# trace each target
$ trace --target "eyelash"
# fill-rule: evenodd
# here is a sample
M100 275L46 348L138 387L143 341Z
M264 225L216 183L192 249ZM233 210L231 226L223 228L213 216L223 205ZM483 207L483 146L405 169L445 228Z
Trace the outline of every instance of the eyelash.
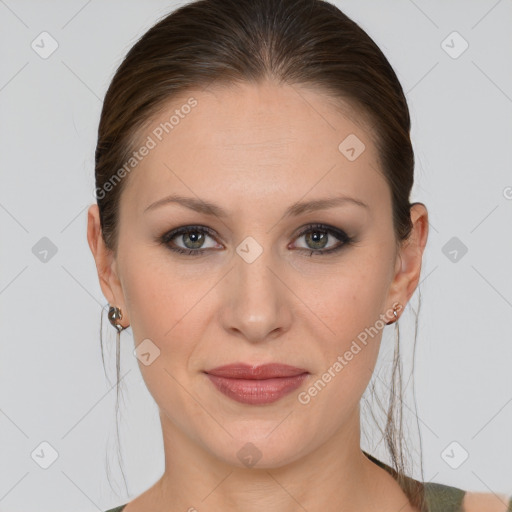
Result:
M342 230L322 224L312 224L305 227L295 238L298 238L310 232L318 231L329 234L334 235L341 243L333 248L325 250L315 250L300 248L298 249L302 251L310 251L310 257L314 254L323 255L335 253L354 242L354 238L350 237ZM210 249L186 249L176 246L172 247L170 244L171 240L181 235L189 233L202 233L214 237L214 232L209 228L202 226L184 226L166 233L159 238L159 242L167 247L174 252L196 256L201 255Z

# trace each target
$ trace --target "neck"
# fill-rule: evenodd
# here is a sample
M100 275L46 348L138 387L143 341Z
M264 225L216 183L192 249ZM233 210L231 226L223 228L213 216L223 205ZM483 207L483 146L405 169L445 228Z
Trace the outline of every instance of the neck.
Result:
M360 449L360 428L359 407L348 422L325 443L313 450L309 447L298 447L299 456L289 463L262 467L239 467L223 461L185 435L161 413L165 455L165 473L154 487L157 495L153 511L177 511L212 510L258 512L295 512L299 510L316 511L356 511L385 510L386 486L395 482L386 472L368 459ZM395 500L399 491L395 488Z

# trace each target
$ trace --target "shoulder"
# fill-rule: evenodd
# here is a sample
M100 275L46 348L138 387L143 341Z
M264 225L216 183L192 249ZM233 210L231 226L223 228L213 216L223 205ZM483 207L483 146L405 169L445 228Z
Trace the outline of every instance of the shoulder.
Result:
M464 497L463 506L464 512L479 512L483 511L488 512L512 512L512 496L508 496L504 494L483 493L467 491Z
M480 493L464 490L456 487L434 482L422 482L406 476L403 480L407 483L409 488L419 489L423 489L425 505L426 509L421 512L512 512L512 496L508 496L504 494ZM386 464L363 450L363 453L373 462L390 473L396 480L397 476L396 471Z
M462 505L466 491L457 487L447 485L433 482L424 483L425 499L428 505L428 512L458 512L462 509Z
M496 495L491 493L481 493L465 491L459 488L445 485L438 483L425 483L424 488L429 512L446 512L450 511L459 512L512 512L512 496L508 496L503 494ZM126 506L126 504L110 509L105 512L121 512Z
M428 505L428 512L512 512L512 496L508 496L503 494L482 493L466 491L459 488L438 483L424 483L426 501Z

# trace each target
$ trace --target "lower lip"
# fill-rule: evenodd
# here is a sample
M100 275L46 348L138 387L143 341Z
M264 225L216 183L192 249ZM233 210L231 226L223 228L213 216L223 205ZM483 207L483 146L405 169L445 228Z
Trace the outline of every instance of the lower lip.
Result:
M238 379L221 377L209 374L207 375L218 390L230 398L241 403L258 405L271 403L276 401L299 387L308 375L306 372L295 376L265 379Z

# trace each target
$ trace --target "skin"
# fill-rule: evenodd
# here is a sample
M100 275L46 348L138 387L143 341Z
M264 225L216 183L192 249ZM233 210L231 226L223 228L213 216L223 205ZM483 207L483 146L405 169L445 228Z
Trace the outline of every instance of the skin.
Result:
M497 494L474 492L467 492L464 496L462 507L464 512L506 512L509 510L507 505L511 497L504 494Z
M148 337L161 353L148 367L139 361L140 372L160 411L165 453L165 471L159 481L125 508L125 512L194 510L227 511L412 511L404 493L389 474L365 457L360 448L360 400L369 382L378 357L382 328L308 404L301 404L296 396L317 381L366 327L375 326L380 314L391 320L393 303L406 305L417 286L428 233L428 214L424 205L416 202L410 211L414 228L409 240L397 249L393 230L390 189L379 170L378 156L370 129L347 103L337 109L332 99L316 89L265 82L190 92L183 100L173 102L154 119L141 141L192 94L199 104L130 172L121 197L117 254L107 250L101 237L97 204L88 210L88 242L96 262L101 288L109 303L122 308L122 326L131 325L136 346ZM239 404L217 391L202 370L234 362L262 363L280 362L307 369L311 373L299 389L269 405ZM174 228L189 225L208 226L216 234L206 235L202 246L181 235L173 239L176 246L208 249L201 256L178 255L156 239ZM306 248L324 250L342 243L332 233L324 246L298 231L310 223L322 223L342 230L357 240L333 254L312 254ZM143 213L148 205L172 193L212 202L229 211L227 218L195 212L174 203ZM368 205L367 209L350 203L283 219L283 212L292 204L341 194L355 197ZM350 133L365 143L365 150L351 162L337 148ZM249 264L235 250L248 235L262 247L260 256ZM262 454L254 467L244 466L236 453L250 441Z

